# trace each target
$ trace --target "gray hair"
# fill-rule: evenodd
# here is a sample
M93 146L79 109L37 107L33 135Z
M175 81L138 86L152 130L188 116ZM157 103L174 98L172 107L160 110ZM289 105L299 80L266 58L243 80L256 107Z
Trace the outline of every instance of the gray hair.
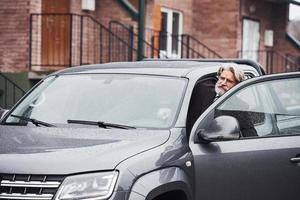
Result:
M217 73L218 76L220 76L223 71L229 71L233 73L235 78L236 82L239 83L245 80L245 75L242 69L240 69L238 65L235 63L225 63L223 64L222 64Z

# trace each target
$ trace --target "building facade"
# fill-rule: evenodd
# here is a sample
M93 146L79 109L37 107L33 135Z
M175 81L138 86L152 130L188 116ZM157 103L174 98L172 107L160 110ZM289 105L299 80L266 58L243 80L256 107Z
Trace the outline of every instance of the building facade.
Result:
M47 74L60 69L85 64L136 60L140 57L162 58L246 58L260 62L265 70L269 73L274 73L299 70L300 45L298 41L287 33L289 7L289 3L300 4L292 0L222 0L216 1L208 0L56 0L0 0L0 71L22 88L27 89ZM139 36L139 24L144 27L143 37ZM139 12L143 14L144 22L141 24ZM4 77L1 83L3 91ZM142 45L142 50L138 48Z

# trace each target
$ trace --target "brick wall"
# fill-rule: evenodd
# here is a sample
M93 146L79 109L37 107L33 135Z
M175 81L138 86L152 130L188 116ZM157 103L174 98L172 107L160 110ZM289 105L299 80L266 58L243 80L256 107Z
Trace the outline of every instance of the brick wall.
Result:
M86 11L81 9L81 1L76 0L71 2L70 13L76 13L82 15L87 15L92 17L102 24L102 26L90 19L87 19L87 21L84 21L84 29L83 48L86 49L83 53L83 63L88 64L98 62L109 62L108 48L108 32L106 28L109 28L109 22L113 20L120 22L126 25L132 25L137 27L137 22L133 20L127 11L115 0L95 0L95 11ZM126 32L120 35L116 33L119 37L127 41ZM114 28L113 31L117 31ZM101 32L101 38L99 37Z
M192 35L205 44L210 48L215 51L223 57L236 57L237 53L236 51L238 47L238 37L240 24L239 17L239 9L240 7L239 0L221 0L217 1L211 0L194 0L193 3L193 28Z
M0 71L5 72L17 72L26 71L28 68L29 42L29 24L30 0L1 0L0 3L0 66Z
M274 30L273 29L273 24L274 20L273 15L273 3L265 1L255 0L250 1L248 0L242 0L242 9L241 20L243 19L242 17L248 17L249 19L256 20L260 23L260 41L259 48L263 50L266 49L264 45L264 34L265 30L270 29ZM238 48L242 50L242 45ZM249 10L253 9L252 10L252 11ZM283 19L278 19L281 20Z
M294 47L291 42L286 39L286 31L288 19L288 3L275 3L267 1L255 0L242 0L242 15L240 16L245 16L260 22L260 50L264 51L269 50L275 51L274 55L272 72L283 72L287 69L285 69L286 62L284 58L288 54L296 56L300 56L299 50ZM273 30L274 35L273 39L274 39L273 47L267 47L264 45L265 41L264 35L266 30ZM266 56L261 53L259 62L266 68ZM254 9L250 12L251 5ZM242 47L240 45L240 50Z
M0 71L5 72L19 72L28 71L29 61L29 21L30 13L41 13L42 4L42 0L1 0L0 5ZM114 20L118 20L125 24L130 24L137 27L137 23L131 17L123 7L115 0L96 0L96 11L85 11L81 10L81 0L70 0L70 13L74 13L78 14L87 15L94 17L108 28L109 21ZM32 58L35 63L41 63L41 27L36 25L42 23L38 19L35 23L35 29L36 31L31 34L39 35L34 37L36 41L34 44L37 44L32 53L33 57ZM88 37L95 37L91 33ZM95 55L90 54L89 57L95 57ZM92 45L88 45L89 49ZM75 63L79 63L76 59Z
M117 0L100 0L96 1L96 9L97 11L96 16L98 20L99 21L104 25L107 27L108 27L109 22L112 20L116 20L121 22L125 24L134 25L136 25L136 21L133 20L129 14L117 1Z
M264 30L269 29L274 30L274 50L283 52L283 54L288 54L299 55L299 51L291 43L286 40L285 33L281 30L285 30L288 15L287 10L287 4L278 4L263 0L219 0L217 1L211 0L147 0L145 16L145 27L151 29L155 29L159 28L160 8L167 8L179 11L183 14L183 32L193 36L223 57L237 57L237 51L242 49L242 20L244 16L260 21L260 49L265 49L264 42ZM41 0L0 0L0 71L11 72L16 72L27 71L29 63L28 59L29 55L29 19L30 13L41 13ZM70 0L70 13L73 13L93 16L105 26L108 27L110 20L116 20L128 25L133 25L137 31L137 24L117 0L96 0L96 11L85 11L81 10L81 0ZM37 64L41 59L39 56L41 50L37 48L33 55L36 55ZM255 11L250 13L249 9L253 4L255 7ZM73 46L78 46L79 41L75 41ZM91 42L95 35L89 35ZM39 31L34 34L42 35ZM73 62L78 63L78 58ZM39 43L41 38L37 38ZM91 54L91 58L96 56ZM73 35L79 35L77 32ZM92 44L87 46L91 47Z
M281 5L282 4L277 4L273 6L274 13L273 11L273 16L274 22L273 20L274 36L275 39L274 44L274 48L273 48L276 52L280 52L281 57L290 55L294 57L298 56L298 60L295 60L299 62L300 54L300 52L298 48L294 47L292 43L286 38L286 34L288 19L288 6L287 4ZM286 64L284 59L280 69L279 67L274 69L278 72L284 72L288 70L295 67L291 66L294 64ZM281 18L278 18L279 15L285 17Z
M41 13L42 5L42 1L40 0L30 0L30 13Z
M300 56L300 54L299 50L293 47L291 43L287 41L286 36L286 31L282 31L285 30L287 30L288 14L288 6L287 4L283 5L279 4L277 4L272 7L274 7L273 18L273 25L276 39L274 42L274 50L280 51L284 51L286 53L295 54L299 56ZM284 18L278 18L279 15L284 16L286 17Z

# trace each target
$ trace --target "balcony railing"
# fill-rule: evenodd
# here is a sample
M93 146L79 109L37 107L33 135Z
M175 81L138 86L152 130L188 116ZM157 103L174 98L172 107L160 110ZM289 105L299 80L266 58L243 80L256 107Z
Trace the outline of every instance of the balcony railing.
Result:
M104 63L108 62L125 61L133 61L139 58L158 58L162 57L167 58L175 53L177 58L220 58L221 56L196 39L191 36L186 34L182 35L169 35L171 34L146 29L144 38L139 38L136 30L131 26L125 25L117 21L111 21L108 28L104 26L95 19L90 16L71 14L31 14L30 19L30 53L29 61L30 71L41 72L46 72L58 70L63 68L86 64ZM142 41L144 49L140 52L137 51L138 44L138 40ZM172 45L172 53L166 51L165 46L167 42Z
M12 107L25 93L25 90L18 86L16 83L6 76L4 74L0 73L0 107L3 108L8 109Z
M192 36L188 35L189 34L185 34L183 35L182 36L182 58L223 58L219 54L201 42Z
M198 40L194 37L188 34L173 34L166 32L160 31L156 31L148 28L145 32L145 40L152 44L153 47L156 47L156 51L154 55L159 55L158 57L166 56L167 55L172 57L173 55L178 58L222 58L218 53L213 50L203 43Z
M137 51L133 45L131 32L116 32L112 27L108 28L104 26L92 17L74 14L31 14L30 21L30 56L29 60L30 66L30 71L41 71L47 72L64 68L69 67L87 64L103 63L115 61L130 61L135 59Z
M279 52L272 50L260 50L256 51L239 51L237 55L241 58L246 58L254 60L260 63L265 69L266 73L271 74L273 73L288 72L300 71L300 59L299 57L288 54L285 55Z

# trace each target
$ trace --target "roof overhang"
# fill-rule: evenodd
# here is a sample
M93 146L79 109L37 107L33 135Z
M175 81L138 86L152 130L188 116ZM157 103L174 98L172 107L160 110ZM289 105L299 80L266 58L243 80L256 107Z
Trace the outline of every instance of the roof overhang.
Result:
M300 5L300 0L266 0L268 1L276 3L291 3L296 5Z
M133 6L128 0L118 0L118 1L125 9L131 16L134 20L138 20L138 16L139 14L138 9Z
M294 3L292 4L300 5L300 1L296 0L290 0L289 3Z
M300 42L296 39L298 38L296 38L292 35L290 33L286 33L286 36L289 41L299 50L300 50Z

